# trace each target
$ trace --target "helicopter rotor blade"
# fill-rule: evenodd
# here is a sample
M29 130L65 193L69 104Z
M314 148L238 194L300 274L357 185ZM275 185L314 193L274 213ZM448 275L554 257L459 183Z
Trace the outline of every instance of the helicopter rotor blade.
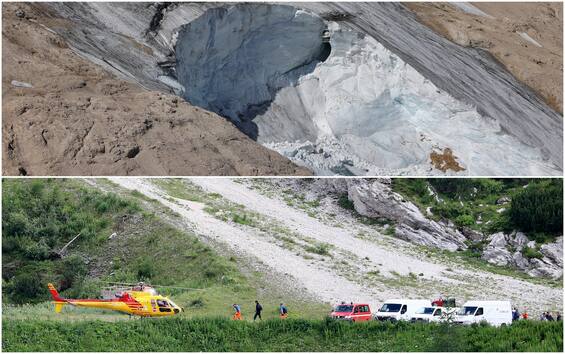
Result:
M170 288L174 289L193 290L203 290L205 289L199 288L193 288L174 286L164 285L148 284L144 284L151 287ZM109 284L117 285L132 286L136 286L140 284L138 283L127 283L119 282L101 281L101 282Z

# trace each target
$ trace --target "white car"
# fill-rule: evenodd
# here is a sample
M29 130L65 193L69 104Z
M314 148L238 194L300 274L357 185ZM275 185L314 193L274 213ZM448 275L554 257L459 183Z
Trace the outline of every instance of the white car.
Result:
M484 321L494 326L509 325L512 323L512 311L510 301L467 301L456 315L455 320L456 323L467 324L479 323Z
M402 320L407 321L411 320L411 319L418 309L423 308L421 307L431 306L430 300L420 300L398 299L390 299L385 302L380 309L376 312L374 316L376 320L385 321L398 321Z

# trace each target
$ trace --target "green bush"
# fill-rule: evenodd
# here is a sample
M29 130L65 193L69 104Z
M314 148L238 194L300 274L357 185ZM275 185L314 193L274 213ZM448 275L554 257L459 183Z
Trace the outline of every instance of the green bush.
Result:
M306 251L309 252L321 255L330 255L330 251L331 245L330 245L326 243L318 243L315 245L306 247Z
M543 258L543 256L539 250L525 246L522 251L523 256L529 259L536 258L534 259L539 259Z
M355 210L354 205L354 203L350 200L349 199L347 194L343 194L339 196L338 201L338 205L343 208L349 210Z
M464 215L459 215L455 220L455 224L459 226L470 226L475 224L475 220L474 219L471 215L463 214Z
M150 280L154 274L153 263L150 259L146 258L145 258L141 260L137 266L137 279L141 281L144 280Z
M46 293L45 286L42 282L40 275L37 273L20 273L11 279L4 288L4 290L8 295L11 301L18 304L21 304L33 301L38 297Z
M2 273L3 278L11 287L9 298L16 302L24 298L31 302L41 300L46 292L44 288L38 293L39 287L32 284L45 286L47 282L60 282L57 284L62 290L77 287L69 291L79 291L86 272L86 266L83 259L69 255L61 260L58 254L62 247L79 233L81 234L66 251L73 252L79 251L91 252L106 239L114 220L128 214L137 213L140 209L137 203L121 198L114 194L101 192L84 186L79 181L60 179L4 179L2 185L2 240L3 264L14 263L18 265ZM26 277L26 273L33 272L33 278ZM21 292L25 289L29 291L27 295Z

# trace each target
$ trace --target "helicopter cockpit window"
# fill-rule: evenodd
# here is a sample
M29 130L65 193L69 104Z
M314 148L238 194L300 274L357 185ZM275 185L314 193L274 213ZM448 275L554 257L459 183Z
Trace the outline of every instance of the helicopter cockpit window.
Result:
M160 312L171 312L171 307L170 309L169 304L167 301L163 300L157 300L157 304Z

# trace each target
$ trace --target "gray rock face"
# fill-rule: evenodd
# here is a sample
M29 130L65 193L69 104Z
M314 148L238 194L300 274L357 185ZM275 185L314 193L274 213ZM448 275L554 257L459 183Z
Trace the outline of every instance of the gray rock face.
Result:
M524 257L523 250L525 247L536 248L536 242L528 239L526 235L520 232L508 235L501 232L489 236L489 242L483 252L482 258L492 264L515 267L534 277L544 276L547 277L558 278L563 275L563 265L562 261L563 247L563 236L559 237L555 242L544 245L540 247L541 259Z
M465 236L452 228L428 219L423 215L416 205L403 199L402 196L392 191L389 180L381 179L372 182L362 181L350 181L348 196L353 203L357 212L368 217L379 217L388 219L397 223L395 236L417 244L450 250L465 249Z

